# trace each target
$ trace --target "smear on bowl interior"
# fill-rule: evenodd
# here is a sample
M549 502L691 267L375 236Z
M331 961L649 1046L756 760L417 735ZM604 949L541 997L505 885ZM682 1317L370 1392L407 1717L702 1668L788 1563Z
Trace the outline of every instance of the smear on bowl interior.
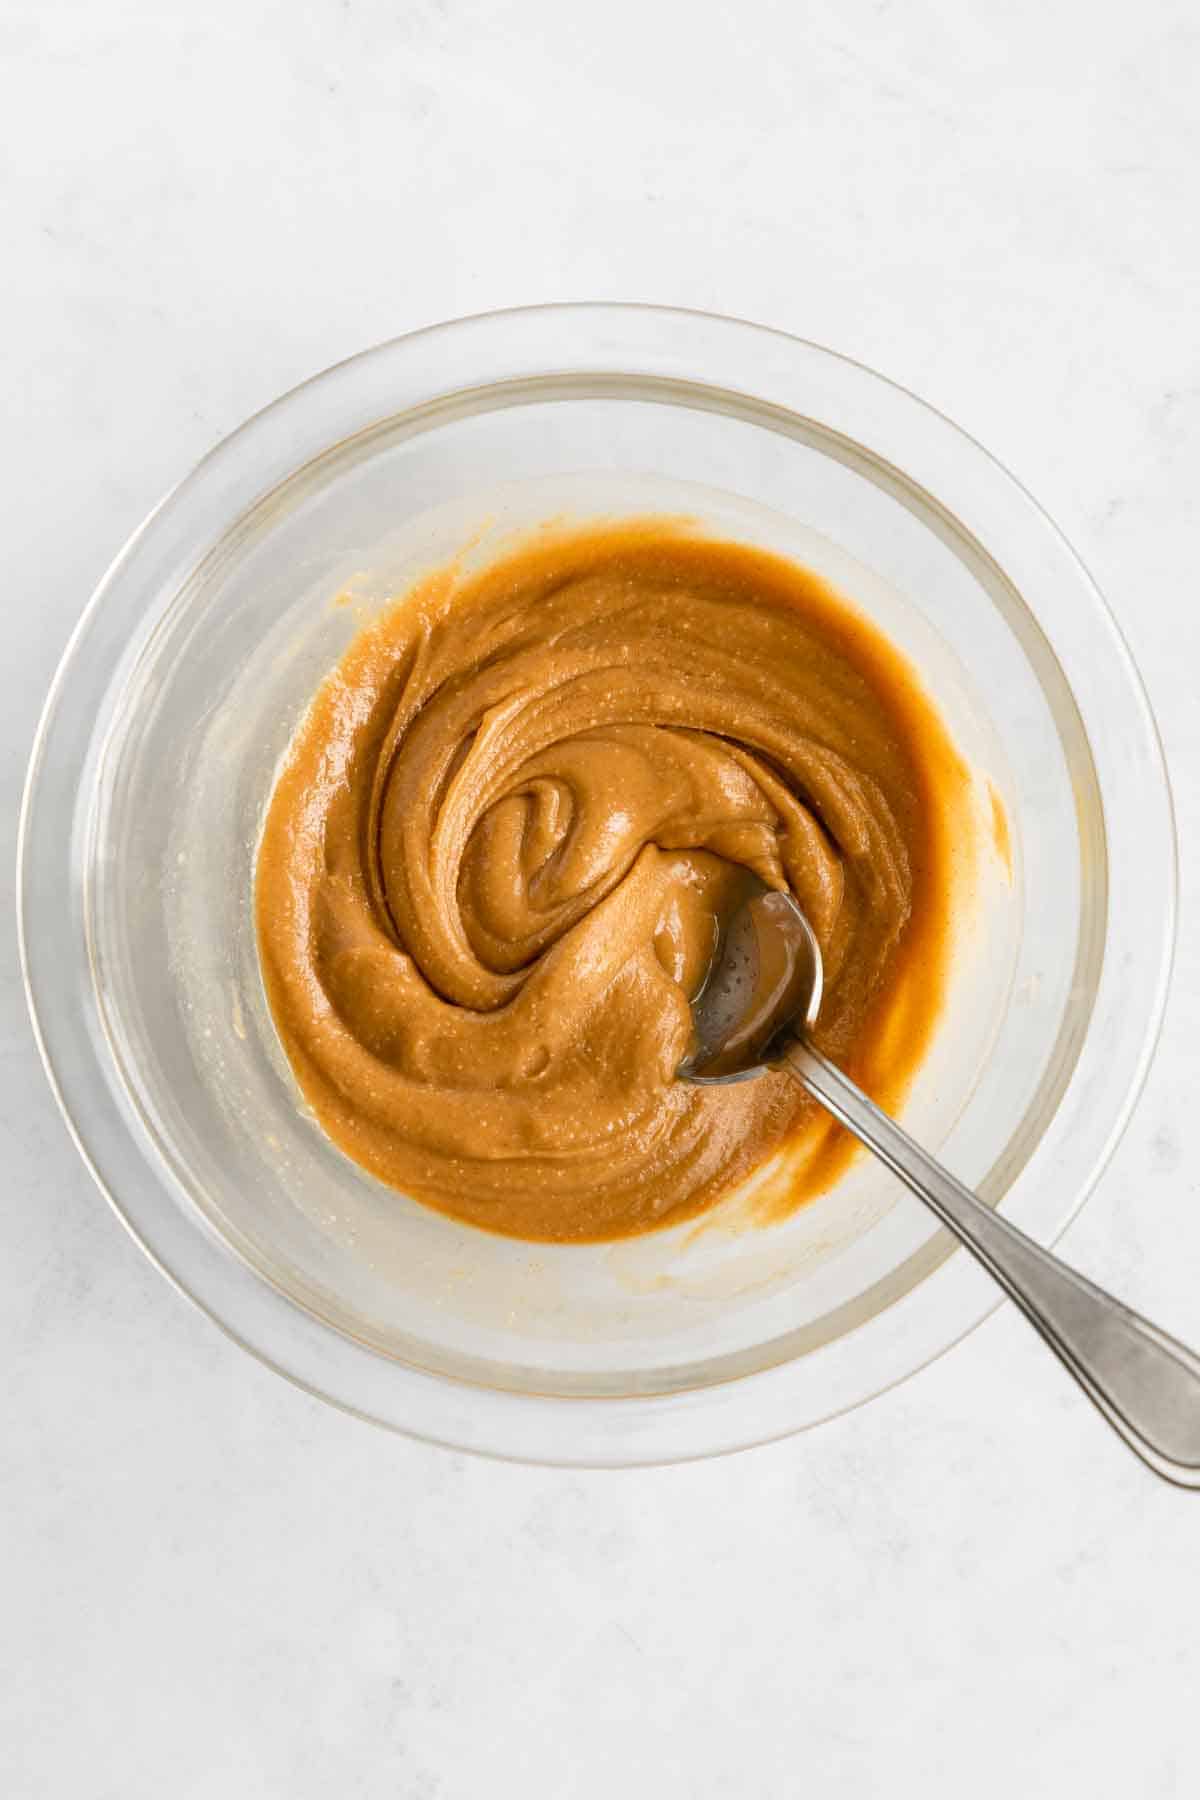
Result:
M634 1235L704 1212L787 1146L787 1209L829 1186L851 1154L844 1136L786 1075L704 1090L674 1079L690 1040L690 1001L710 968L718 925L746 869L798 896L823 946L827 988L816 1040L886 1105L896 1107L927 1043L945 982L956 875L971 826L967 772L906 660L820 578L778 555L706 537L683 521L649 519L535 533L480 571L453 564L427 578L363 629L320 689L285 758L269 805L257 865L257 928L264 981L275 1023L299 1085L325 1131L355 1162L408 1195L474 1225L528 1240L583 1241Z

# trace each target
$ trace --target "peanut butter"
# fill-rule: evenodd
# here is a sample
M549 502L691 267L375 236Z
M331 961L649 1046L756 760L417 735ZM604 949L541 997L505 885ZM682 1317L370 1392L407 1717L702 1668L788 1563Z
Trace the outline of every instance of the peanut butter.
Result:
M439 571L364 629L320 689L280 771L258 855L256 909L262 969L272 1013L299 1086L331 1139L380 1180L469 1223L529 1240L595 1240L642 1232L700 1212L804 1133L825 1145L796 1176L789 1205L830 1182L846 1153L838 1133L782 1073L727 1088L697 1089L674 1079L690 1040L689 1002L708 973L720 918L746 869L798 897L822 944L827 982L817 1041L893 1101L919 1058L942 989L951 885L948 869L966 774L902 658L818 578L775 555L705 538L672 521L646 520L578 531L545 530L481 572Z

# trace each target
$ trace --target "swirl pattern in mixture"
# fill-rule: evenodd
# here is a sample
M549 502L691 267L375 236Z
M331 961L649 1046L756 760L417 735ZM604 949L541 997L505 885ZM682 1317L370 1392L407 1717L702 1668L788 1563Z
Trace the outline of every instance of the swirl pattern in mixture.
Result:
M792 1203L832 1178L827 1129L793 1082L774 1074L727 1089L694 1089L673 1079L690 1041L689 1000L707 975L718 922L748 870L798 896L823 945L828 983L818 1037L829 1053L872 1069L875 1087L896 1091L919 1053L940 990L950 895L951 816L963 769L901 659L814 577L773 555L701 538L661 520L542 535L476 576L444 570L361 634L321 690L294 741L271 800L258 861L257 919L264 980L276 1025L300 1085L329 1136L374 1175L447 1213L517 1237L570 1241L620 1236L686 1217L725 1195L784 1143L808 1145L795 1159Z

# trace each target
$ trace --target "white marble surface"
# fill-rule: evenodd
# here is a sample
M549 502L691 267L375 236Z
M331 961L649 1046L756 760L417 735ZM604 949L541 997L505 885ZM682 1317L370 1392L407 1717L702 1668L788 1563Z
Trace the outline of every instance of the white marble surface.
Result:
M587 12L541 0L213 0L183 9L142 0L8 0L0 15L5 217L0 793L6 889L19 786L37 710L70 625L112 552L161 492L253 407L356 347L440 317L536 298L646 298L745 314L834 345L908 383L978 435L1027 481L1074 540L1114 603L1147 679L1173 764L1182 835L1185 924L1196 919L1199 810L1200 28L1189 0L1137 5L841 0L704 9L681 0L613 0ZM308 1399L237 1352L152 1272L93 1191L58 1119L30 1044L10 930L0 943L0 1116L5 1176L0 1245L0 1791L14 1800L239 1800L514 1793L603 1800L615 1789L676 1800L749 1795L1192 1796L1197 1788L1194 1712L1200 1681L1200 1500L1156 1484L1108 1434L1010 1309L899 1392L808 1436L712 1465L606 1476L497 1467L396 1440ZM1200 1340L1200 942L1184 937L1162 1050L1133 1128L1064 1247L1080 1265L1192 1340Z

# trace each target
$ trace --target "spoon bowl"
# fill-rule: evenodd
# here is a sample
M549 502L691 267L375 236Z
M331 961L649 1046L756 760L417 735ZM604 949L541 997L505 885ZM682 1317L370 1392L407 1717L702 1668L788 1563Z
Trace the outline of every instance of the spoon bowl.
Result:
M753 1079L770 1063L777 1039L798 1020L808 1029L816 1023L823 997L823 959L817 938L803 911L790 894L770 889L756 877L750 877L754 888L725 923L709 977L693 1003L695 1047L679 1071L681 1077L697 1085L718 1085Z

